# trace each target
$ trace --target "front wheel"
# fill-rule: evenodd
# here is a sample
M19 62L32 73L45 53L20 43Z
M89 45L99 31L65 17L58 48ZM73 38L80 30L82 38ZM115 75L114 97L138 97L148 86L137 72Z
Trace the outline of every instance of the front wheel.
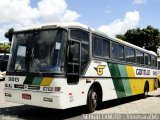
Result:
M94 88L91 88L89 91L87 99L87 104L86 108L87 112L89 112L90 113L95 111L97 106L97 93Z

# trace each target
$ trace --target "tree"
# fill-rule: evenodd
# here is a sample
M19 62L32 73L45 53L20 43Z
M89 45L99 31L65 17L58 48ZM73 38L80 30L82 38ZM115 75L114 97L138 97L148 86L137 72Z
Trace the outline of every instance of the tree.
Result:
M144 43L145 39L144 40L145 36L144 37L145 33L139 28L135 28L137 29L132 29L127 31L124 35L126 39L126 41L131 43L140 47L144 47L145 45L145 41Z
M151 26L147 26L147 28L142 30L145 32L146 47L145 48L149 50L151 50L155 52L157 52L157 48L159 47L160 43L160 33L158 29L154 28Z
M10 40L8 41L11 42L12 42L12 37L14 30L15 29L11 28L3 35Z
M159 30L149 25L150 26L145 27L147 28L141 29L140 28L132 29L128 30L124 35L117 35L116 37L131 43L140 47L142 47L149 50L153 51L157 53L157 49L160 45L160 34Z
M115 38L118 38L122 40L126 41L126 39L124 35L119 34L115 36L117 37Z

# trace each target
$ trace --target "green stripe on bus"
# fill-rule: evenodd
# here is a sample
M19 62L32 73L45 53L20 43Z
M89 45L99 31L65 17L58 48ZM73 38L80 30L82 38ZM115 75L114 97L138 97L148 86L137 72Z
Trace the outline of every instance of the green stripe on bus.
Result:
M125 94L125 92L123 84L120 73L119 69L117 64L114 64L110 63L108 64L109 68L113 81L113 83L115 87L116 93L118 98L127 96ZM114 78L117 77L119 78Z
M40 85L43 79L43 77L35 77L32 83L32 85Z
M26 78L23 84L27 84L31 85L34 79L34 77L26 77Z
M131 96L132 94L132 93L129 80L128 77L127 71L125 65L118 65L118 67L120 72L121 78L122 76L122 81L124 88L126 96Z

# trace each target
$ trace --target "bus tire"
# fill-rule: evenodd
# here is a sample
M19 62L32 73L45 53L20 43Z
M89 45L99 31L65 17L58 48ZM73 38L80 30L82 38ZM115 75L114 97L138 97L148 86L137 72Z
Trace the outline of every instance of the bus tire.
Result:
M147 83L146 81L144 88L143 98L147 98L148 97L149 87L148 81Z
M158 78L158 88L160 88L160 80Z
M95 111L97 106L98 101L97 100L98 97L97 94L96 90L93 88L91 88L88 93L87 101L86 110L87 113L91 113Z

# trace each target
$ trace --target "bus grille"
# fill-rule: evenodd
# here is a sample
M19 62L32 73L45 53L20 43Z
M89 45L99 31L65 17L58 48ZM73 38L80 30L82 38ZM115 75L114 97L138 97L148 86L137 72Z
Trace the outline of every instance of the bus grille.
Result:
M14 84L14 88L24 89L24 85Z
M40 86L28 85L28 89L33 90L40 90Z
M14 84L14 88L23 89L28 90L26 89L31 90L40 90L40 86L30 85L26 85Z

